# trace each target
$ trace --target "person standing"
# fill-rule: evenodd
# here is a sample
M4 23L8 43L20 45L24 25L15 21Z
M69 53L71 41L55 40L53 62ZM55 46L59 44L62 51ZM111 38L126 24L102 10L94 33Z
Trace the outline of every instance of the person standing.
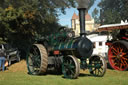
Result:
M4 50L1 49L0 52L0 69L1 67L3 72L5 68L5 64L4 66L6 60Z

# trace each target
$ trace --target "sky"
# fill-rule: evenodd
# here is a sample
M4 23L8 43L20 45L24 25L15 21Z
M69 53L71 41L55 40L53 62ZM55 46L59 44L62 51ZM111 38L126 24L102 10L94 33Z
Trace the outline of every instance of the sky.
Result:
M66 10L66 14L64 15L65 14L61 14L59 17L59 23L63 26L68 26L70 29L71 25L71 19L74 12L78 15L78 11L77 8L67 8ZM95 7L96 9L98 2L99 4L100 0L96 0L95 2L88 12L91 16L93 10L94 10Z

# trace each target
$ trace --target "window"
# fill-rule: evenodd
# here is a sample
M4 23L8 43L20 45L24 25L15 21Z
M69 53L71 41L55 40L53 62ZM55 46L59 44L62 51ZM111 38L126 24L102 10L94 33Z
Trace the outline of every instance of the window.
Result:
M93 42L93 48L96 48L96 44L97 43Z
M99 42L99 46L102 46L102 42Z

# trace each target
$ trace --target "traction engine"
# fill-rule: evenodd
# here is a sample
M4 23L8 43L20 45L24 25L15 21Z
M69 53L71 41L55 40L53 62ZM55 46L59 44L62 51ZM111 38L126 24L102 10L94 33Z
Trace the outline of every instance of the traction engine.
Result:
M78 8L79 12L80 22L80 36L76 38L74 36L74 32L65 29L61 29L58 33L52 34L36 42L39 42L35 44L31 47L31 48L27 57L27 65L29 74L36 75L46 74L49 70L51 72L53 71L57 73L63 73L64 77L67 78L73 79L78 77L81 69L86 70L84 69L89 69L90 74L94 75L95 76L102 76L105 74L106 70L106 63L103 57L96 55L92 55L93 49L93 45L91 41L86 37L85 28L85 12L86 8L82 7L84 8Z
M115 34L111 36L114 38L112 39L107 41L106 44L107 45L109 46L108 55L108 61L111 67L116 70L123 71L127 70L128 68L128 23L125 23L121 24L114 24L104 25L100 27L99 26L99 31L109 31ZM115 29L117 32L114 32Z

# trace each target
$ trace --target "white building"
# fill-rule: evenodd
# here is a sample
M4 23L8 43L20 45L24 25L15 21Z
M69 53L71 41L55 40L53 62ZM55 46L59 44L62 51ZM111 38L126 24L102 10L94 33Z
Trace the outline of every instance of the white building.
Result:
M94 47L93 50L93 54L100 54L101 56L106 57L108 50L108 46L105 44L107 40L107 35L102 35L95 34L87 36L93 43Z

